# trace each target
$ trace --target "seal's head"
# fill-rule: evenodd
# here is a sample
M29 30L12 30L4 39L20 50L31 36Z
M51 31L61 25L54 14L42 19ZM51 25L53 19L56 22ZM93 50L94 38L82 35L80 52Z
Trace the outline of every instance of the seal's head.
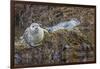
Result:
M34 33L38 33L39 29L40 29L40 25L37 23L32 23L30 26L31 31Z

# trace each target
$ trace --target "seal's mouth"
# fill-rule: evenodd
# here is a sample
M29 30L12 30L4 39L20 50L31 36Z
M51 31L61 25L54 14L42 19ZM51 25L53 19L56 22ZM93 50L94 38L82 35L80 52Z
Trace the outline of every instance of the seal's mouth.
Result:
M38 33L39 29L37 28L35 28L34 32L35 30L35 33Z

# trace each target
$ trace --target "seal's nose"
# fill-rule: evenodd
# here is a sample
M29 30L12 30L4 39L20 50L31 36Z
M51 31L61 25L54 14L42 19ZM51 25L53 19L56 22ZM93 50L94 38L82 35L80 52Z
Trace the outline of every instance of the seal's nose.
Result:
M34 28L37 29L38 29L38 27Z

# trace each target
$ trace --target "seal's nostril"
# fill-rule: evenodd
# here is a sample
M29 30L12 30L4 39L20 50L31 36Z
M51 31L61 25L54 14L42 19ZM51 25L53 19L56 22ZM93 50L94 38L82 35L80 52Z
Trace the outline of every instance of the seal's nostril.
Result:
M34 28L37 29L39 28Z

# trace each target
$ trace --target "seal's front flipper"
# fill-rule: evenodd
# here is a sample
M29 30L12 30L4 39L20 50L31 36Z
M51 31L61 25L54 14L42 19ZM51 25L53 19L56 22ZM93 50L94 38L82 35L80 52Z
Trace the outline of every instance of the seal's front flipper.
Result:
M49 33L46 29L42 29L45 31L43 32Z

